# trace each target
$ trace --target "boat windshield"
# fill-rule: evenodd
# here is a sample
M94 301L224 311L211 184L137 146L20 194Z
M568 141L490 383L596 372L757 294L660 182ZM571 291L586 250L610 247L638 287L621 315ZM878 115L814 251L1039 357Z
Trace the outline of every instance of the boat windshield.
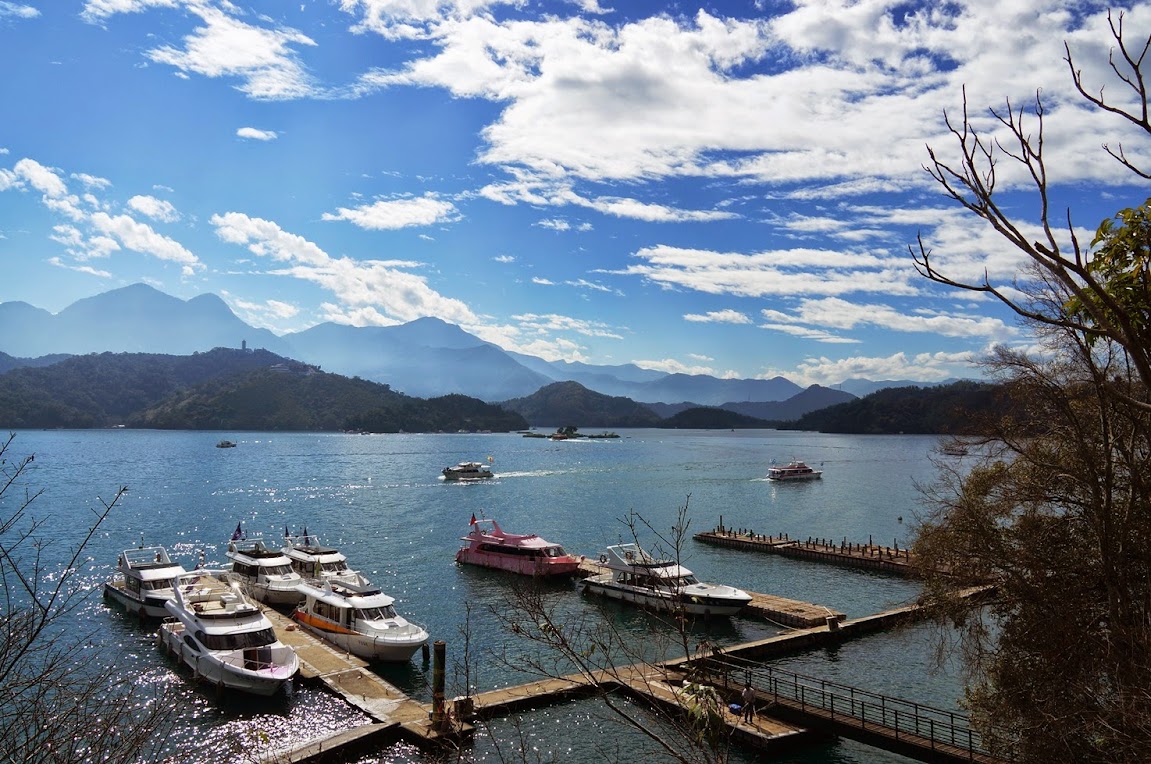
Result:
M335 562L326 562L321 565L324 572L335 573L340 573L347 572L349 569L345 561L339 561Z
M687 575L689 576L684 576L678 579L677 584L681 586L687 586L694 585L699 583L698 579L693 575Z
M161 590L172 589L174 586L174 579L154 579L156 580L144 581L141 582L141 588L148 590Z
M286 575L293 572L290 566L281 564L283 565L275 565L261 566L262 572L266 575Z
M357 619L371 621L376 620L393 619L398 617L394 607L389 605L384 607L356 609L355 613Z
M225 634L208 634L202 631L197 631L196 636L197 640L209 650L237 650L271 645L277 641L273 628L265 628L257 631Z
M550 558L566 556L566 552L562 547L558 546L553 546L545 549L546 556Z

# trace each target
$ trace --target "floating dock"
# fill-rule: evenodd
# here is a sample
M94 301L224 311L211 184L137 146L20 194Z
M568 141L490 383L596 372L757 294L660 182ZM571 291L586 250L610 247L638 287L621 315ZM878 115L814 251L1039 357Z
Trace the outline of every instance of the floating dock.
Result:
M810 628L824 625L831 619L842 621L846 615L823 606L766 594L748 591L753 600L741 611L740 616L760 618L791 628ZM576 575L583 577L611 572L610 569L590 558L585 558L578 569Z
M778 536L761 535L749 530L735 530L719 526L712 530L695 534L693 538L701 543L730 548L775 554L795 558L856 568L880 571L910 577L919 576L919 571L915 558L908 549L876 545L869 540L867 544L818 538L796 539L786 535Z

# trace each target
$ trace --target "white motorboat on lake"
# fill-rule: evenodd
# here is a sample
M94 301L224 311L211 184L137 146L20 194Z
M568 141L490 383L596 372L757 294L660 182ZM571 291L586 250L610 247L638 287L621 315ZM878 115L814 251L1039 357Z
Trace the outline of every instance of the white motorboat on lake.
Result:
M770 465L766 476L768 480L778 481L819 479L822 475L822 471L813 469L801 461L793 461L788 464L783 466Z
M444 468L442 472L445 481L475 481L495 477L489 466L481 462L468 461L458 463L457 465Z
M294 605L303 598L298 588L303 582L302 576L293 569L289 559L280 549L269 547L262 538L234 539L228 545L226 555L231 561L231 571L250 591L254 599L273 605Z
M120 604L129 612L145 617L160 619L168 615L165 604L173 598L174 578L187 572L184 568L171 560L166 549L161 546L142 547L125 550L118 556L118 569L112 580L105 583L104 592L105 596Z
M177 578L174 596L165 606L171 618L162 624L158 632L158 641L165 650L191 668L196 679L205 681L219 688L236 690L267 696L275 693L295 677L300 665L296 652L278 640L271 623L263 614L258 604L246 596L240 583L226 573L219 578L189 574Z
M329 581L314 585L311 581L300 587L305 599L292 614L292 618L304 627L345 650L364 659L382 661L406 661L428 641L429 634L422 626L408 621L396 612L393 598L385 594L365 580L355 583Z
M362 577L348 565L346 556L335 548L321 544L317 536L308 534L306 528L304 534L297 536L285 535L285 544L281 551L288 558L291 568L304 579L316 579L322 582L327 581L354 583L360 581Z
M679 611L695 615L724 616L736 614L752 600L747 592L731 586L699 582L691 571L673 560L653 558L633 542L608 547L598 562L611 572L591 576L578 582L577 587L582 591L658 610Z

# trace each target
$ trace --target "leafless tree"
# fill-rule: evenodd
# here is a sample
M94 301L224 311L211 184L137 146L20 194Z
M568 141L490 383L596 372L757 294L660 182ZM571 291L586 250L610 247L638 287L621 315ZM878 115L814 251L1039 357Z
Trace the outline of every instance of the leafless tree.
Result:
M574 678L602 703L609 718L647 741L647 752L668 761L718 763L727 761L731 743L730 729L727 723L727 701L720 692L693 676L674 677L653 664L669 658L709 656L716 652L709 642L696 637L691 627L691 616L679 606L669 612L650 613L649 630L641 638L622 630L596 608L573 610L554 589L537 586L516 587L507 607L492 607L493 614L512 635L535 644L535 651L503 659L509 668L518 668L542 679ZM658 540L648 550L679 562L689 533L688 503L683 504L670 531L660 532L634 512L620 519L630 537L638 544L641 536ZM628 685L640 687L639 695L666 699L664 703L630 702L636 695L623 689Z
M44 491L28 491L23 484L35 456L12 457L13 434L0 445L0 580L3 584L0 619L0 757L6 762L126 762L158 760L162 737L155 734L168 719L171 707L138 688L136 677L126 675L113 665L92 659L87 643L93 635L77 613L89 594L79 582L85 566L85 549L126 491L124 487L92 514L85 536L65 554L60 564L50 541L40 533L44 525L30 514L32 505Z
M988 436L969 471L945 469L931 496L933 509L921 519L914 548L928 573L927 586L940 610L961 628L969 659L968 705L1002 753L1022 762L1141 762L1151 760L1151 228L1151 199L1103 221L1089 244L1080 241L1070 212L1052 213L1043 139L1044 106L1037 96L1032 112L1011 106L992 112L1009 139L990 138L973 127L965 97L961 119L946 121L959 150L958 162L950 165L931 147L927 169L947 195L985 222L1031 264L1014 284L950 279L921 237L911 251L921 275L940 284L991 294L1013 310L1034 333L1042 352L1032 355L1000 348L986 362L986 369L1004 383L1013 406L1009 415L987 425ZM1075 87L1088 102L1151 135L1143 68L1151 37L1134 44L1124 31L1122 15L1108 15L1112 39L1111 73L1136 101L1132 109L1089 89L1067 46L1066 59ZM1035 220L1020 219L999 203L1000 162L1014 162L1030 179L1037 210ZM980 580L994 581L999 596L991 607L972 613L953 596L963 587ZM1102 149L1141 181L1150 177L1121 145ZM1043 231L1039 242L1024 234L1034 224Z

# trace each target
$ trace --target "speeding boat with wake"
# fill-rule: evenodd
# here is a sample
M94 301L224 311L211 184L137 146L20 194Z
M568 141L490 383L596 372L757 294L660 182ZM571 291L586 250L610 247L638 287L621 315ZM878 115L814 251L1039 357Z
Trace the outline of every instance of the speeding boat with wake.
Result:
M633 542L608 547L598 562L610 572L590 576L580 581L577 586L582 591L657 610L683 612L695 615L714 616L735 615L753 599L747 592L731 586L699 582L691 571L673 560L653 558Z
M164 605L170 618L161 624L157 638L163 649L189 667L196 678L222 689L236 690L263 696L273 695L292 680L299 669L299 660L294 650L279 641L270 622L255 602L246 596L240 583L225 573L219 578L190 573L177 578L173 599Z
M488 465L478 461L465 461L445 468L441 471L445 481L475 481L494 477L494 474Z
M816 470L810 467L803 462L794 460L788 464L781 466L770 465L766 475L768 480L777 481L803 480L820 479L823 470Z

